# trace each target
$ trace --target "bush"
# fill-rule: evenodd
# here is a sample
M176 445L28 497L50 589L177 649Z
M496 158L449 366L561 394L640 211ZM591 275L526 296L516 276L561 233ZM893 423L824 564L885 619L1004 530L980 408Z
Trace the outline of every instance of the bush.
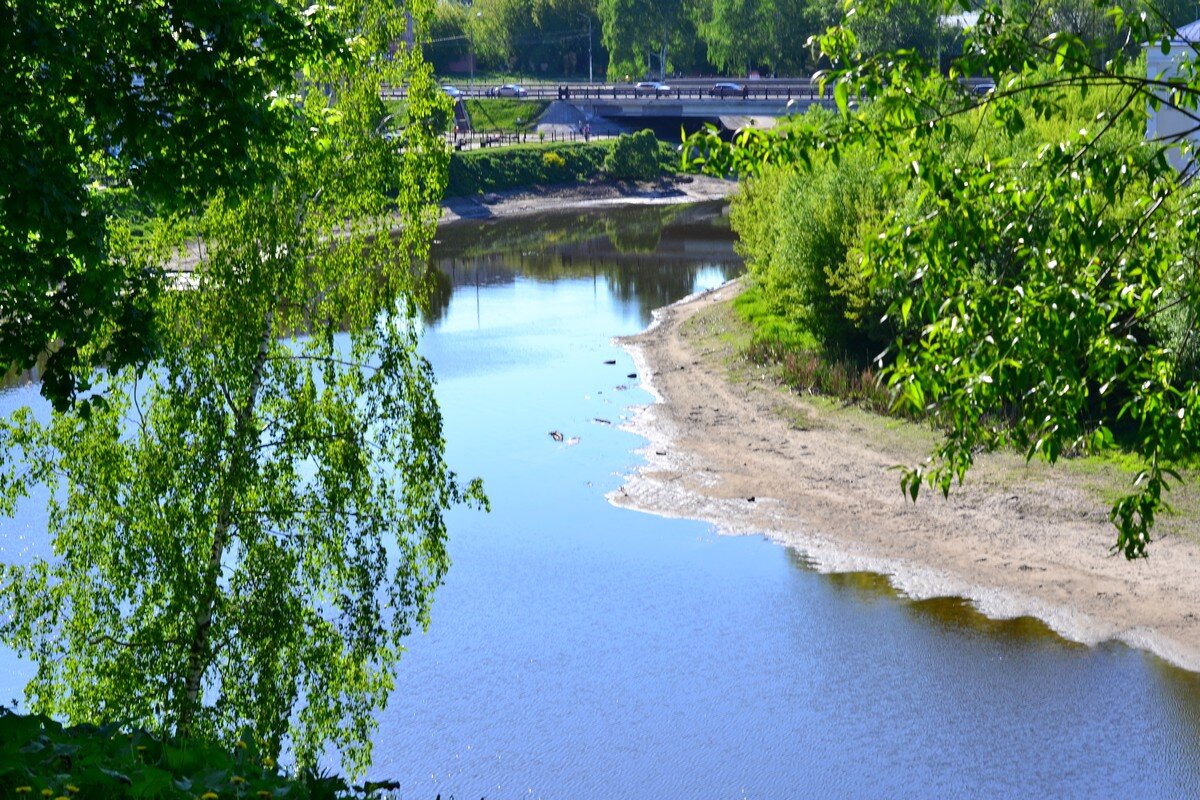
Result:
M164 739L140 730L126 731L114 725L99 727L84 724L68 728L44 716L16 714L0 706L0 797L69 797L75 800L122 798L229 798L288 797L296 800L377 797L380 784L351 788L340 778L308 774L297 777L285 775L272 759L262 756L251 741L231 751L204 742Z
M872 293L869 266L862 261L860 245L881 224L887 204L893 203L876 168L878 160L866 148L843 156L838 163L815 157L811 168L799 170L773 170L747 181L733 203L732 222L741 239L739 249L769 311L780 318L779 327L808 332L828 356L866 363L889 343L895 331L880 322L886 311L886 301ZM760 312L759 327L767 315Z
M635 134L619 136L604 163L604 169L612 177L618 180L651 180L660 176L663 171L662 158L658 141L651 130L643 130Z
M588 144L531 144L500 148L491 148L455 153L450 160L447 196L470 196L481 193L541 184L565 183L588 178L599 174L611 144L602 141Z

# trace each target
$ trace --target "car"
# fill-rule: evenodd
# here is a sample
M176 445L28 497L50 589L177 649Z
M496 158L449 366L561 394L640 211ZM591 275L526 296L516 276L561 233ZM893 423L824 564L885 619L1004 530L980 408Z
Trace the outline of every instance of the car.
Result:
M656 81L644 81L635 84L634 89L635 95L650 94L656 95L672 91L672 87L664 83Z
M465 93L454 86L450 85L441 85L441 90L453 100L457 100L465 96Z
M710 96L723 98L725 97L740 96L744 94L744 87L740 84L728 82L720 82L713 85L708 92Z
M972 89L973 94L982 97L992 94L996 89L996 84L990 80L985 80L975 84Z
M524 88L516 84L505 84L488 90L488 95L496 97L525 97L529 94Z

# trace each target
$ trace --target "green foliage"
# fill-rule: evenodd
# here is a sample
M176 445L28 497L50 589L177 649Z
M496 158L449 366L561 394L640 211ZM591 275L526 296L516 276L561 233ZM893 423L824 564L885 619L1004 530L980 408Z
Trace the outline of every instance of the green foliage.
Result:
M22 716L0 708L0 795L20 798L67 797L82 800L108 800L112 798L155 798L184 800L230 798L284 797L297 800L376 797L378 784L351 788L341 778L320 776L308 771L294 777L283 774L273 758L261 750L253 740L236 742L232 748L219 747L204 741L163 738L139 729L126 731L115 725L65 727L46 716Z
M692 4L691 12L700 36L703 40L709 61L724 73L734 75L745 74L756 65L770 64L772 72L786 74L785 69L795 75L806 61L807 49L804 44L809 35L823 29L825 21L816 26L806 26L806 9L813 4L791 0L709 0Z
M171 211L186 210L219 190L236 194L274 170L280 140L291 122L291 113L272 92L308 59L336 59L342 42L334 15L318 5L314 14L287 3L236 0L216 6L62 0L17 0L6 5L0 33L0 59L5 65L5 88L0 101L0 343L0 368L27 368L44 355L42 392L61 410L93 379L87 364L118 367L147 361L155 347L152 309L161 279L156 269L119 257L110 250L110 239L122 235L110 229L96 182L132 186L145 203Z
M1174 81L1179 91L1146 82L1143 64L1119 50L1099 69L1105 44L1066 30L1032 36L1045 21L1043 11L1016 4L987 6L947 79L913 51L898 51L863 60L854 32L836 28L820 41L825 55L837 69L828 75L844 114L850 98L864 93L875 98L866 110L838 125L787 128L779 134L748 134L730 148L708 135L693 143L713 171L758 174L792 165L845 164L868 148L880 161L885 214L859 236L869 294L884 302L897 334L888 353L885 375L899 406L928 416L946 436L930 463L905 470L901 486L915 500L923 484L946 492L963 479L978 452L1010 446L1045 461L1111 446L1116 436L1143 459L1144 466L1129 494L1115 501L1110 515L1118 531L1114 549L1131 558L1145 555L1153 524L1172 482L1182 480L1170 466L1200 453L1200 389L1194 352L1200 300L1195 244L1200 238L1200 215L1189 166L1181 178L1169 165L1161 145L1142 141L1146 106L1193 105L1200 73L1186 67ZM1126 41L1167 41L1162 16L1114 9L1107 14ZM980 73L996 78L998 91L982 99L965 92L957 78Z
M634 81L646 75L667 71L667 62L672 45L681 45L695 35L689 28L685 0L598 0L598 15L602 22L603 41L609 52L609 80L622 80L627 73ZM654 55L657 60L652 64L648 54Z
M772 315L813 336L826 354L864 364L885 348L894 333L894 327L879 323L887 305L869 291L870 264L862 261L860 245L880 223L889 200L878 172L878 159L866 148L855 148L836 163L827 158L816 158L811 167L774 169L747 180L733 203L732 220L739 233L739 251L746 258L748 269Z
M483 193L539 184L553 184L570 182L598 175L612 144L605 142L594 142L589 144L531 144L499 148L491 148L455 153L450 162L447 195L463 197ZM554 154L558 159L547 159L548 154Z
M286 744L300 767L310 766L330 747L353 774L367 765L375 716L393 686L404 635L427 622L432 595L447 570L445 509L457 503L485 503L478 483L461 485L444 461L444 443L430 365L416 353L415 271L425 264L449 157L430 117L447 103L417 51L404 51L396 62L376 57L404 31L405 18L389 0L371 0L347 15L356 33L341 61L306 63L306 82L286 94L294 123L279 142L285 156L255 193L219 193L196 223L199 259L187 288L156 297L160 358L142 375L130 367L114 373L87 412L58 412L42 423L26 408L0 426L5 461L0 476L0 509L12 514L17 499L46 484L53 558L4 567L0 577L0 638L38 666L26 695L35 711L79 722L123 721L159 733L231 744L248 734L274 760ZM400 79L410 86L406 147L400 154L377 134L380 83ZM134 263L146 256L144 244L128 238L120 244ZM412 3L418 37L431 4Z
M745 288L736 298L734 304L736 311L751 327L753 340L757 344L780 347L785 350L806 351L818 351L821 346L811 332L797 325L795 321L784 315L777 304L773 302L751 278Z
M663 159L659 141L649 129L629 135L621 134L611 148L604 162L604 169L612 177L618 180L651 180L663 175Z
M774 366L778 369L779 379L799 393L829 396L879 414L887 414L893 411L892 395L873 369L842 360L830 360L818 351L785 347L777 343L759 340L750 345L747 356L752 362Z
M887 4L869 2L852 4L847 11L843 24L855 35L858 46L864 54L883 53L898 50L915 50L931 60L936 56L939 45L939 37L944 35L939 29L940 5L922 0L898 0Z

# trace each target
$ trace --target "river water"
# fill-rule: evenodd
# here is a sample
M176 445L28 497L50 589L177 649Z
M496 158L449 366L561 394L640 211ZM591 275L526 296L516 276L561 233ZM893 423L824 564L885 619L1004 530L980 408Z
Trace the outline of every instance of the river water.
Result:
M398 780L403 798L500 798L1073 797L1195 797L1200 789L1200 678L1121 645L1088 648L1065 642L1035 620L990 621L953 598L916 602L895 595L884 578L868 574L822 575L810 570L801 554L757 537L719 537L707 525L617 509L604 499L638 464L639 438L618 429L631 404L649 403L628 356L610 340L646 327L653 308L724 281L741 270L719 204L556 215L443 229L433 257L440 275L422 346L438 376L450 461L462 477L483 476L492 505L491 514L459 509L450 515L452 568L434 603L430 632L412 637L390 705L380 713L372 777ZM0 697L12 696L26 667L0 660ZM24 544L0 541L3 557L20 557ZM33 395L25 388L4 395L5 407Z

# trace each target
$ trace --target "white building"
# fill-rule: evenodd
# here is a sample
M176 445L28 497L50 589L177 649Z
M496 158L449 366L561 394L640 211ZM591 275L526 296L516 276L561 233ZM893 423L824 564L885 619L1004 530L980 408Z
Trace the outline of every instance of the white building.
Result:
M1168 91L1156 91L1163 100L1158 110L1148 109L1147 140L1167 143L1188 141L1191 151L1185 155L1181 147L1172 147L1168 153L1169 162L1179 171L1195 159L1200 140L1200 118L1195 97L1190 103L1170 104ZM1159 40L1145 44L1146 52L1147 75L1150 80L1165 80L1185 74L1181 67L1189 62L1196 63L1195 59L1200 50L1200 20L1178 29L1167 53L1163 54Z

